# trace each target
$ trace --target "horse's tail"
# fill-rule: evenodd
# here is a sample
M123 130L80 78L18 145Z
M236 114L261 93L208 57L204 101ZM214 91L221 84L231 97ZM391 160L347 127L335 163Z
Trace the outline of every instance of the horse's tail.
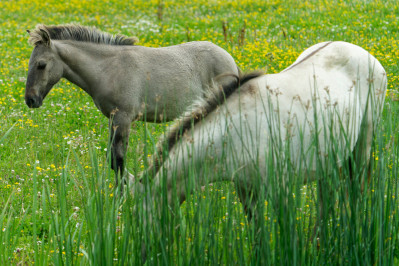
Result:
M223 104L228 98L232 94L241 86L247 82L264 74L262 71L255 71L247 73L243 73L239 70L239 76L229 73L221 75L220 77L224 77L228 76L233 77L233 80L223 85L218 85L219 89L213 88L209 89L208 93L201 99L193 104L187 109L188 111L181 116L169 129L163 140L157 143L157 151L153 158L153 162L141 176L147 175L151 179L158 171L163 164L163 158L165 154L165 150L169 151L179 141L186 131L192 128L196 123L200 121L219 106Z
M221 104L233 93L240 87L246 83L247 82L264 74L264 72L260 70L253 71L245 73L243 73L239 68L239 76L233 75L236 78L230 82L226 84L221 86L219 93L214 93L204 99L208 98L208 103L212 102L214 103L209 106L212 110L217 107L216 106Z
M243 85L245 83L250 80L258 77L264 75L264 72L260 70L256 70L251 72L242 74L240 72L239 82L240 82L239 86Z
M237 67L238 71L238 76L234 74L229 73L223 74L217 77L218 78L229 76L234 78L230 82L222 85L219 85L219 93L216 93L212 92L204 97L205 101L210 100L216 100L218 103L218 105L222 104L234 91L250 80L258 77L264 74L265 73L261 70L257 70L249 72L242 72L240 68Z

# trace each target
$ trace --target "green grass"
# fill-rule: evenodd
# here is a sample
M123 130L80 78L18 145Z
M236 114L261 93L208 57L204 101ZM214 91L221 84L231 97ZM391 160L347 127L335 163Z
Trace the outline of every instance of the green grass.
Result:
M398 264L399 225L398 206L398 108L399 7L395 1L259 1L134 1L108 1L74 0L68 1L6 0L0 2L0 177L0 264L131 264L140 264L142 242L146 243L149 264L256 264L260 262L276 265L289 263L307 265L346 264ZM351 185L335 168L326 190L331 211L324 214L324 222L320 227L320 242L313 241L310 235L317 217L319 201L315 184L301 185L293 173L288 173L289 193L282 194L277 181L270 186L275 189L262 199L258 209L265 218L261 225L262 245L253 246L256 229L253 223L248 223L232 184L215 184L191 195L182 207L171 212L167 208L151 225L145 224L139 197L119 199L115 194L113 173L107 168L106 156L108 133L108 121L96 108L88 95L67 81L59 82L46 98L42 107L36 110L27 109L23 98L28 62L32 47L28 46L26 29L33 29L37 23L58 24L72 22L96 26L105 31L137 36L143 46L165 46L193 40L209 40L221 46L231 53L243 70L264 69L269 73L276 73L289 66L304 49L318 42L330 40L341 40L351 42L365 48L381 62L388 74L388 91L382 120L376 136L373 158L374 163L371 182L363 194L357 185ZM153 152L152 139L157 140L167 125L136 123L132 128L127 161L129 170L136 175L144 169L146 160Z

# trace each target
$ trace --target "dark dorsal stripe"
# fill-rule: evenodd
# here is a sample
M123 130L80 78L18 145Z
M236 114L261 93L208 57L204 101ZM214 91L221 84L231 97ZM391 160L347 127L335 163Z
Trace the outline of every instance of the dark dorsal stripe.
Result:
M282 71L283 72L287 71L293 68L302 63L311 57L318 52L326 47L333 42L331 41L329 42L328 42L314 51L312 52L300 61L294 64Z
M255 71L239 76L241 77L233 76L235 79L228 84L220 88L216 93L214 92L209 93L199 104L197 103L187 110L193 109L186 113L170 128L169 133L165 136L164 140L158 143L156 152L154 156L153 162L142 176L148 174L151 179L159 170L163 163L163 158L175 145L184 135L188 130L192 128L200 121L222 104L242 85L252 79L263 75L263 72L259 71Z
M49 26L40 24L30 33L31 37L28 42L33 45L37 45L43 41L43 35L42 31L45 31L49 35L51 40L70 40L74 41L87 42L99 44L118 45L134 45L137 41L137 37L129 37L122 35L113 35L99 30L94 27L83 26L76 24L54 25Z

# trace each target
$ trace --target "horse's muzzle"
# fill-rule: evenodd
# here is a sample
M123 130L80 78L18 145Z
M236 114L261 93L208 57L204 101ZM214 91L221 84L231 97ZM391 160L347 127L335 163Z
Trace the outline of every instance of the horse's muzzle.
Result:
M37 96L27 96L26 94L25 99L25 101L28 107L31 108L39 108L42 104L42 98Z

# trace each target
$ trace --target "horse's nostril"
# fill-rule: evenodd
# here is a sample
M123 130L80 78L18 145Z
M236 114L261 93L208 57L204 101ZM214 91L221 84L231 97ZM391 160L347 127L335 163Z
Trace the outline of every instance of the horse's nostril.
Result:
M32 97L26 97L25 100L26 103L30 108L35 106L36 104L36 100Z

